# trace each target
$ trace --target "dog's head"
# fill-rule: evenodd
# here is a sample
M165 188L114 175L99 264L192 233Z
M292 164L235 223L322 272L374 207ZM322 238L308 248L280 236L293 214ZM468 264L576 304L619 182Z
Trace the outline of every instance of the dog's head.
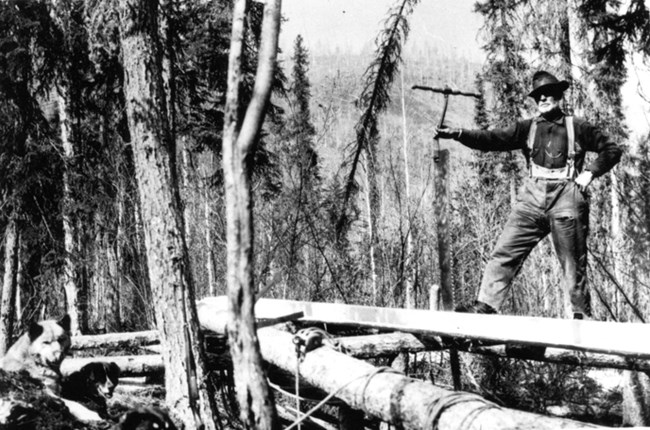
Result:
M39 364L58 371L61 363L70 348L70 317L66 314L60 321L48 320L31 324L28 333L30 343L28 349L29 355Z
M149 408L139 408L126 412L121 418L118 424L113 427L113 430L178 430L167 414L160 409L148 407Z
M119 381L120 369L116 363L112 362L93 362L84 366L80 371L81 373L85 375L89 385L93 387L93 391L96 391L96 395L107 399L112 397L113 392Z

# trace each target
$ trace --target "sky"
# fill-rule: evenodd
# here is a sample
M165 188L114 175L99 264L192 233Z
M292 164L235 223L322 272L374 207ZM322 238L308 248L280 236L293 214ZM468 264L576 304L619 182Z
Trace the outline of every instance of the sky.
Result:
M282 0L283 16L288 19L282 26L280 45L285 52L291 52L290 47L298 34L302 35L310 52L317 55L319 49L337 48L357 53L366 45L373 42L391 6L395 5L395 0ZM424 0L417 5L410 20L411 30L409 40L425 39L438 41L449 47L466 53L477 59L484 58L476 38L482 20L472 11L475 0Z
M283 52L291 54L293 41L299 33L302 37L311 55L317 55L321 51L331 51L336 48L353 53L358 53L365 46L371 46L386 16L388 9L395 4L395 0L282 0L283 16L288 20L282 24L280 43ZM480 29L482 25L482 18L472 10L476 0L422 0L415 8L410 20L411 30L408 43L428 40L435 41L450 51L481 63L485 60L485 55L481 49ZM648 66L642 66L639 58L629 63L630 79L623 89L625 115L632 139L637 139L650 131L650 91L650 74ZM640 96L639 92L646 93L647 101Z

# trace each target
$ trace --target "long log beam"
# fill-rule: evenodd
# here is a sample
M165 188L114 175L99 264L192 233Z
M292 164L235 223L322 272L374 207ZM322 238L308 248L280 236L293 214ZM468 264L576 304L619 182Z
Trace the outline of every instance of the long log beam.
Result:
M497 346L474 348L470 352L488 356L507 358L525 359L558 364L566 364L598 368L606 368L650 372L650 361L646 360L607 354L603 354L574 351L557 348L547 348L544 354L540 356L526 356L508 351L503 344ZM338 342L344 347L348 355L359 358L369 358L387 356L405 352L420 352L439 348L422 342L417 337L409 333L387 333L383 334L337 338ZM114 350L129 347L146 346L149 351L157 353L157 331L148 332L117 333L93 336L76 336L72 338L73 349L78 350L95 347L108 348ZM125 373L131 375L139 375L147 368L145 364L138 364L139 356L129 356L128 358L100 357L78 361L83 364L72 364L77 359L69 358L64 361L64 367L73 366L77 370L83 365L90 361L110 361L121 360ZM142 360L146 362L151 359L146 354ZM154 366L152 371L160 371Z
M515 351L511 351L504 345L497 345L495 346L490 346L475 348L467 352L493 357L523 359L549 363L598 368L606 368L637 371L650 372L650 360L638 359L607 354L589 353L584 352L567 350L558 348L546 348L543 354L527 354Z
M84 366L92 362L115 362L120 368L120 376L145 376L164 371L164 367L161 355L132 355L128 356L85 357L81 358L66 358L62 363L61 368L61 372L64 377L74 372L79 370Z
M154 330L147 331L120 333L112 333L97 335L85 335L73 336L71 340L71 350L79 350L93 348L104 348L108 347L114 349L125 348L123 349L159 343L159 337L158 332Z
M345 337L341 337L336 339L340 346L344 348L346 354L358 358L369 358L389 356L393 356L402 353L409 353L422 352L428 350L427 346L412 334L395 332L382 334Z
M352 408L361 410L378 419L406 429L432 428L432 421L435 417L440 430L463 428L476 430L489 428L542 430L561 429L592 429L601 427L569 420L544 416L498 407L476 396L465 393L453 392L436 387L429 383L379 369L363 361L352 358L326 347L320 347L308 353L300 365L300 376L303 381L328 393L334 393ZM296 367L296 356L291 334L270 328L259 330L260 347L265 360L271 364L291 373Z

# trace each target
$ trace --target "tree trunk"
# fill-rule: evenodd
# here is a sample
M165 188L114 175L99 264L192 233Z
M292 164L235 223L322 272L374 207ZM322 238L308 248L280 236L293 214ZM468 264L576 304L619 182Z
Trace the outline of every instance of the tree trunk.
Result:
M17 277L19 254L19 234L16 220L12 216L6 226L5 235L4 274L0 303L0 357L4 355L11 345L13 341L13 337L15 317L15 309L17 289Z
M89 326L96 332L109 332L118 331L120 327L119 286L119 277L117 256L111 236L107 228L107 223L103 214L98 212L95 216L95 238L93 246L93 261L92 282L88 289L88 318Z
M215 429L215 395L209 384L203 382L208 378L195 307L194 288L184 234L184 227L173 154L173 146L167 114L167 100L163 89L162 70L162 57L159 47L157 2L145 0L121 0L119 5L121 43L125 76L125 93L128 119L135 159L136 175L141 205L147 260L157 326L161 336L162 355L165 368L166 402L179 416L188 429L203 426L207 429Z
M503 408L488 402L473 394L448 391L423 381L414 380L403 375L381 370L363 361L352 358L326 347L320 347L306 354L305 359L299 364L301 381L330 393L334 393L351 408L362 410L371 416L405 429L415 429L436 428L441 430L450 429L528 429L532 430L569 428L574 429L593 429L595 425ZM261 347L265 359L271 364L291 373L295 372L296 358L291 334L270 328L260 330Z
M253 275L253 231L251 191L251 173L246 160L253 156L255 141L261 127L269 98L275 65L280 19L281 0L269 0L265 6L257 73L253 95L240 128L238 123L239 101L239 87L242 80L241 65L243 51L247 0L237 0L234 5L232 34L229 58L228 83L223 138L223 162L226 204L227 238L228 331L231 354L233 362L235 387L240 408L240 416L245 426L251 429L274 429L277 424L275 407L265 374L256 331L254 316L255 290Z
M401 106L402 114L403 146L404 168L405 192L404 205L406 209L406 241L404 253L404 280L405 308L410 309L417 307L417 299L414 288L415 268L415 260L413 257L412 244L413 240L412 235L414 219L412 218L410 199L410 184L408 154L408 138L406 116L406 110L404 88L404 72L400 69L401 89Z
M572 85L570 91L570 100L576 116L584 116L587 100L595 100L596 97L592 98L588 96L589 90L586 76L590 68L588 63L589 53L588 43L586 37L586 31L580 15L579 9L582 2L578 0L567 0L568 34L569 39L570 65L571 74L570 79Z
M222 226L223 222L222 217L223 199L222 195L214 190L212 184L212 179L220 168L216 154L209 152L203 162L201 172L201 191L203 195L204 203L203 211L204 217L204 227L205 247L206 251L205 258L205 265L207 276L207 292L208 296L214 296L223 292L218 292L217 275L217 249L222 248L223 238L223 234L217 234L217 226Z
M374 168L368 156L366 159L365 174L366 203L367 217L368 247L369 271L372 295L372 302L377 307L379 295L378 288L377 264L376 260L378 240L376 235L377 221L377 195L376 178L373 171Z
M75 191L74 180L76 161L75 162L76 153L74 141L74 134L71 128L70 105L69 90L66 83L61 83L57 93L61 141L64 152L65 165L63 175L63 225L65 254L64 265L64 288L66 299L66 308L71 320L71 334L80 334L85 329L85 310L86 306L83 302L84 295L81 290L81 280L79 262L80 255L79 236L79 227L75 213Z
M440 275L440 296L439 300L440 310L453 310L454 304L453 289L451 271L451 257L449 233L449 209L448 186L448 174L449 150L441 150L439 156L439 160L436 165L435 184L436 196L435 194L434 211L437 227L438 256Z

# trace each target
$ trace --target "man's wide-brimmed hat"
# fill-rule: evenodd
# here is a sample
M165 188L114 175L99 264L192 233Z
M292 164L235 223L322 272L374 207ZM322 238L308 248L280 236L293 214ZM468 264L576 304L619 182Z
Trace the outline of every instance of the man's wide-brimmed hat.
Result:
M539 71L534 74L532 83L533 85L533 90L529 93L529 97L536 98L544 91L555 91L562 92L566 90L569 86L568 82L564 80L560 81L553 75L545 71Z

